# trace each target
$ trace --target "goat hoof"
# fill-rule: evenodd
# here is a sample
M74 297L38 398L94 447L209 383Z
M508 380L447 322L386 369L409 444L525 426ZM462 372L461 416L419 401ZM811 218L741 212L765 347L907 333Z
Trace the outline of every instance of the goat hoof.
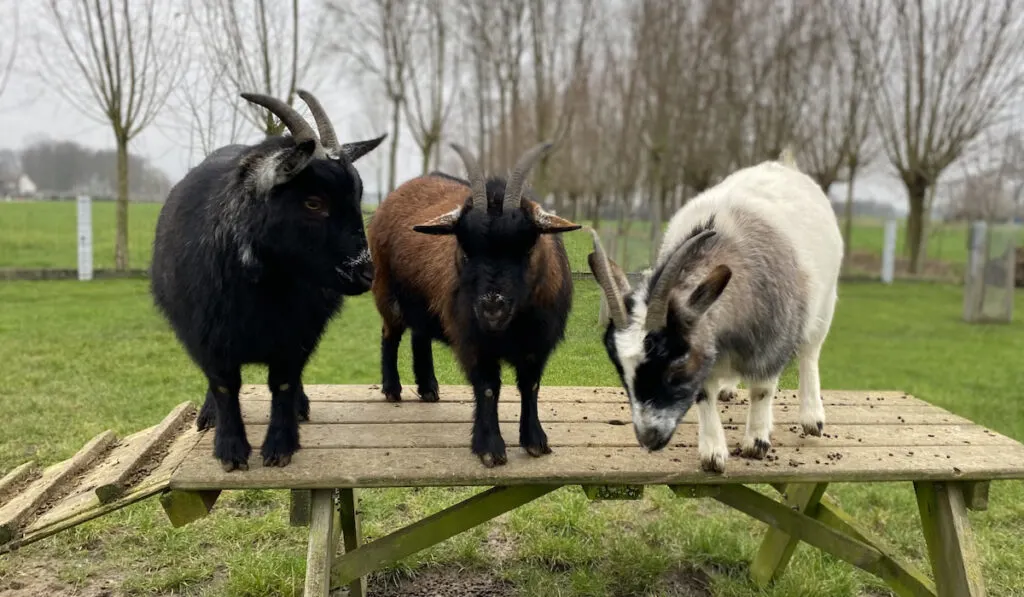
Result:
M711 473L723 473L725 469L725 465L727 457L727 453L724 451L714 451L714 450L709 453L700 454L701 467L703 471Z
M741 449L741 454L743 457L757 459L759 460L764 458L771 449L771 443L760 438L756 438L752 440L744 439Z
M721 390L718 396L718 401L723 402L731 402L736 398L736 394L735 390L729 389Z
M822 436L824 423L820 421L810 423L806 422L802 423L803 432L807 435L818 437Z
M480 454L479 457L484 466L488 468L492 468L496 466L506 465L507 461L507 457L505 453L488 453Z
M263 467L284 467L291 463L291 455L281 455L279 456L265 457L263 463Z
M549 454L553 453L552 452L551 448L545 443L541 445L535 445L523 446L529 455L533 457L539 457L543 455Z
M421 401L431 403L439 401L439 396L436 390L430 390L426 391L420 392L419 398Z
M249 467L247 462L222 461L222 467L225 472L231 472L234 470L244 471L248 471Z

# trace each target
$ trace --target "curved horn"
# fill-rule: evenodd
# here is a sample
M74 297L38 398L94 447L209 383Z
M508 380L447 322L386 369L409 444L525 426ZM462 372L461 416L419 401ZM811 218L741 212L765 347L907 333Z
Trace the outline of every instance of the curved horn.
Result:
M473 208L481 210L486 213L487 207L487 199L485 181L483 173L477 161L467 149L458 144L452 143L451 148L458 153L466 168L468 178L472 192L472 202Z
M312 128L301 116L297 111L286 103L276 98L261 94L247 93L241 93L242 97L251 103L263 106L280 119L291 133L297 145L312 139L316 142L317 138Z
M713 230L705 230L686 241L674 252L665 265L648 299L648 305L644 328L650 331L661 329L666 326L670 292L677 280L680 272L686 261L693 256L693 249L717 233Z
M525 152L518 161L509 177L502 205L502 212L519 207L527 176L532 168L541 157L551 149L553 143L545 142L537 145Z
M597 230L590 228L593 239L594 252L588 256L588 263L592 272L603 291L608 307L609 315L616 329L625 329L628 325L628 320L623 299L617 285L606 254L602 245Z
M322 105L314 95L307 91L300 89L296 90L298 95L309 108L317 126L321 144L325 149L336 150L338 147L338 139L332 124Z

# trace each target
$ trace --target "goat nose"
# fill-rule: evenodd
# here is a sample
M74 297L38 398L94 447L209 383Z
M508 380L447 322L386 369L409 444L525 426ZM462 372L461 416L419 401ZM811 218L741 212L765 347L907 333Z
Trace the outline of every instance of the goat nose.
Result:
M374 278L375 270L372 262L366 262L361 269L359 273L360 279L367 284L371 284Z
M481 307L488 312L501 312L505 307L506 302L504 298L499 295L490 295L482 298Z

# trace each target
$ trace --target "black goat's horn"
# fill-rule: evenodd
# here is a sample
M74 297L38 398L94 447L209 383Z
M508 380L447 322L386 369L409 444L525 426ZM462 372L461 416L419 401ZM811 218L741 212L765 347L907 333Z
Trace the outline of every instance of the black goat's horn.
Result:
M472 204L474 209L483 210L486 214L487 206L487 200L485 179L482 171L477 161L467 149L458 144L453 143L450 145L454 151L456 151L462 160L467 170L467 177L469 181L472 192Z
M338 138L331 122L322 105L314 95L308 91L300 89L296 90L298 95L309 108L312 115L316 123L321 143L324 148L328 150L337 150L339 146Z
M312 128L301 116L296 110L286 103L276 98L261 94L244 92L240 95L251 103L265 107L273 114L278 117L291 133L297 144L312 140L317 141L316 135Z
M553 142L543 142L526 151L517 162L508 180L502 206L503 212L520 207L521 199L527 176L537 161L553 147Z

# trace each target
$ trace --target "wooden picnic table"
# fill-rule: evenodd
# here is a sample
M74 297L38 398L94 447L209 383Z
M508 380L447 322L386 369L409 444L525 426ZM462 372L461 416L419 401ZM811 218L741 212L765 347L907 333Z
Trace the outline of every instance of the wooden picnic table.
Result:
M688 412L668 447L653 454L637 446L626 397L620 388L544 386L538 409L554 453L533 459L517 446L519 406L515 388L507 388L498 412L510 462L504 466L486 469L469 450L473 403L470 387L443 385L439 403L423 403L411 396L401 403L385 403L376 385L312 385L305 388L311 400L311 421L301 425L301 449L286 468L262 468L258 449L268 424L270 395L262 385L242 388L242 412L253 451L249 470L225 473L212 455L213 433L194 431L194 405L183 403L161 424L119 441L103 434L75 456L38 474L20 466L0 481L0 552L13 549L156 493L174 526L181 526L208 514L222 490L262 488L292 490L292 524L309 525L306 596L326 596L334 585L349 585L350 595L364 595L367 574L565 486L580 486L591 499L639 499L646 485L667 485L680 497L711 497L770 525L750 568L754 582L765 585L782 572L799 541L803 541L882 578L898 596L976 597L986 593L965 509L986 509L990 480L1024 479L1024 444L902 392L823 391L827 421L824 437L804 436L799 425L796 392L781 390L775 401L773 449L764 461L732 456L723 475L700 471L695 411ZM911 482L916 493L933 576L916 570L824 495L829 482ZM472 497L380 539L362 542L357 490L369 488L479 486L488 488ZM730 447L739 446L747 410L747 394L742 390L734 401L719 404ZM771 484L780 495L778 500L751 488L750 484Z

